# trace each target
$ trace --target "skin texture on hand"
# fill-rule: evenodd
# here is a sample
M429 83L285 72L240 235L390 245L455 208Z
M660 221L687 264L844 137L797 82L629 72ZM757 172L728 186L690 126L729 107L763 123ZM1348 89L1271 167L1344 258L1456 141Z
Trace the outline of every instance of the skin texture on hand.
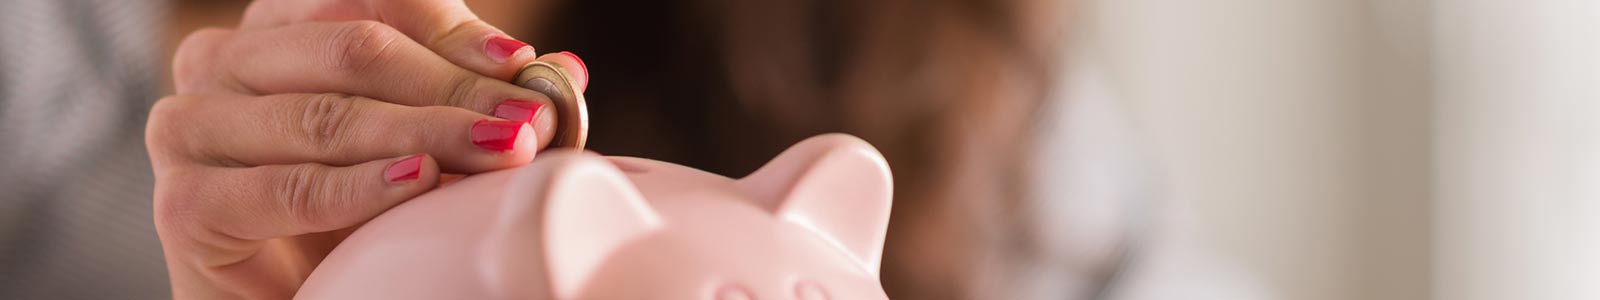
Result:
M537 57L533 49L478 19L460 0L365 1L361 0L264 0L252 2L238 28L199 30L188 35L175 52L172 72L176 95L163 98L153 107L145 136L156 178L155 221L167 260L176 299L289 298L328 251L352 228L398 204L435 187L444 173L470 174L524 165L548 143L556 120L547 96L506 83L520 65L537 59L553 61L569 68L580 91L588 76L576 56L559 52Z

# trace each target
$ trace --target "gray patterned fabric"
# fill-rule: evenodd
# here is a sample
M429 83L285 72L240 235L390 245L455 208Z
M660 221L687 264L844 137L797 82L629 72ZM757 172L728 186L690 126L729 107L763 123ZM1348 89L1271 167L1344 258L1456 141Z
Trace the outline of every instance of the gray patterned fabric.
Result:
M160 1L116 0L0 0L0 299L170 299L161 249L151 223L152 178L142 136L147 109L159 95L162 73L159 55L167 3Z

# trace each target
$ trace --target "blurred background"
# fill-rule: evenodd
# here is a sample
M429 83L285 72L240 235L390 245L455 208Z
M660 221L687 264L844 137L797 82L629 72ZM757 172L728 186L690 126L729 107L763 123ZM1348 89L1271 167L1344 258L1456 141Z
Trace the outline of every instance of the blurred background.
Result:
M1155 157L1163 200L1174 207L1174 231L1249 278L1256 289L1275 299L1586 299L1600 297L1591 280L1598 275L1600 176L1600 130L1600 1L1252 1L1248 0L1180 1L1097 1L1086 7L1084 55L1104 69L1117 99L1123 100Z
M591 147L604 154L638 156L680 163L730 176L744 176L786 146L812 134L840 131L860 135L883 150L896 174L897 198L883 270L885 287L894 299L1600 299L1600 176L1600 2L1583 0L1222 0L1188 1L1138 0L500 1L468 0L483 17L543 51L572 50L590 67ZM166 294L159 245L149 224L148 175L89 188L89 196L43 188L41 171L39 162L78 160L99 153L30 149L48 138L24 133L41 126L36 107L113 94L143 108L170 89L163 66L178 38L200 26L233 26L246 1L90 1L10 0L0 5L0 68L11 74L0 80L0 138L9 157L0 185L17 191L0 199L0 298L161 298ZM47 66L26 63L47 54L36 46L46 42L76 45L72 39L43 38L37 27L64 27L77 34L107 27L73 20L138 13L118 39L158 41L117 43L143 51L84 51L83 65ZM100 68L125 72L133 87L95 94L44 93L38 80L61 81L62 70L92 72ZM137 129L82 136L131 141L123 156L142 158ZM124 195L117 202L91 202L106 194ZM42 93L58 98L27 101Z

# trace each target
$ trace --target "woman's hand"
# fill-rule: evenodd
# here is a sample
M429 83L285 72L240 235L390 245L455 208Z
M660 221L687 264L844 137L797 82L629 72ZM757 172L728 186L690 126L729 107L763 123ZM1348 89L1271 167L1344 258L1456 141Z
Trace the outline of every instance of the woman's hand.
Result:
M535 59L552 61L567 67L580 91L588 77L577 57L563 52L536 58L533 49L479 20L458 0L261 0L251 4L239 29L207 29L190 34L180 46L173 65L177 95L161 99L152 110L145 137L157 179L154 220L164 247L175 297L205 299L236 298L289 298L321 258L343 237L343 232L438 184L440 172L474 173L526 164L552 137L556 116L547 96L506 83L521 66Z

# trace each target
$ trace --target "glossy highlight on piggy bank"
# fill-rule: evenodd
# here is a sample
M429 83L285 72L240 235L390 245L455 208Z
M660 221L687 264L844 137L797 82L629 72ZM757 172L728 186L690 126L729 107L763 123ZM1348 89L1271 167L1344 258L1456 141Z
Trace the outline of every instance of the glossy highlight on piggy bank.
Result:
M752 174L736 180L677 165L639 158L611 157L572 151L544 152L529 166L471 176L437 189L394 208L357 229L322 262L303 285L296 299L550 299L573 300L649 299L668 300L887 300L877 277L891 204L892 176L882 156L866 142L848 135L830 134L811 138L795 145Z

